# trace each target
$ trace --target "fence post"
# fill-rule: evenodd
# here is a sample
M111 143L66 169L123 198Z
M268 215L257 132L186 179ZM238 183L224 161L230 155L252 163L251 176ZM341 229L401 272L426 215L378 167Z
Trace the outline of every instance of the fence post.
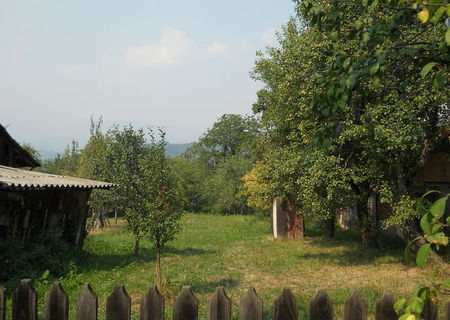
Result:
M173 305L173 320L198 320L198 304L199 302L197 297L193 294L191 286L183 286L183 287L179 294L176 298Z
M394 320L398 319L398 316L394 309L395 300L393 296L390 292L387 291L386 290L380 300L376 303L375 310L375 319L378 320Z
M0 286L0 320L5 320L6 318L6 297L7 299L5 292L6 289L2 286Z
M446 316L445 320L450 320L450 302L448 302L446 306Z
M225 291L223 286L217 287L213 296L208 299L207 320L231 320L231 300L227 295Z
M164 312L165 306L164 298L159 292L156 286L152 286L145 295L141 297L140 312L140 320L163 320L164 316Z
M310 300L309 306L308 319L311 320L333 320L333 305L327 293L326 289L319 289L316 293L315 297Z
M76 317L77 320L97 320L98 304L98 300L97 296L92 289L89 283L85 283L82 291L77 298L77 302Z
M52 288L52 289L45 294L45 300L44 315L45 320L68 320L68 296L58 281Z
M350 298L349 298L345 301L344 310L344 320L366 320L367 318L367 304L365 300L363 300L358 290L355 290Z
M37 320L37 295L35 290L32 284L30 279L23 279L20 283L16 290L14 290L12 297L13 308L12 317L13 320Z
M115 288L112 294L107 298L106 309L106 320L130 320L131 314L131 298L127 293L123 285L119 285L115 287Z
M254 287L250 287L248 291L246 296L241 299L240 304L240 309L239 320L263 320L263 303L262 299L258 296Z
M284 288L281 294L274 302L274 311L273 320L298 320L299 314L298 306L297 302L290 289Z
M427 300L425 303L424 308L422 315L421 315L424 320L437 320L438 318L438 309L437 304L433 303L431 300Z

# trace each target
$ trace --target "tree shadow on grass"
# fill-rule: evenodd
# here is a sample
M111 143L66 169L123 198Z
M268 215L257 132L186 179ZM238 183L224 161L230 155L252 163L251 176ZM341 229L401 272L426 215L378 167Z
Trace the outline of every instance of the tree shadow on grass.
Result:
M201 294L210 293L212 296L214 293L216 288L220 286L223 286L225 290L236 287L241 283L241 281L236 279L228 278L225 278L214 281L207 281L195 280L191 281L188 285L192 287L194 294ZM180 289L181 291L181 286L186 284L179 284Z
M208 249L194 248L190 247L181 249L172 247L171 246L167 246L164 250L164 254L167 255L174 255L191 256L198 255L213 254L218 252L215 250Z
M298 259L305 260L322 260L324 265L346 266L361 266L374 264L375 262L385 264L396 264L402 261L401 252L399 255L395 254L393 255L376 249L348 248L347 250L336 252L326 252L308 253L297 255ZM390 258L382 261L376 261L383 258L386 257Z
M326 264L341 266L348 266L369 265L377 262L385 264L394 264L402 261L404 247L404 243L398 238L391 236L382 235L377 239L381 249L373 248L367 248L362 243L360 234L354 231L336 230L335 237L329 237L320 232L309 233L307 238L309 246L317 248L315 252L302 254L297 257L300 259L323 260Z
M113 254L93 253L85 251L80 251L75 258L75 262L82 272L93 271L91 270L106 271L110 271L117 268L125 267L133 263L147 263L155 260L156 253L153 248L142 247L139 251L139 255L137 256L130 252L129 254ZM169 255L173 256L176 255L187 256L209 254L215 253L217 251L211 250L205 250L198 248L191 248L191 247L179 249L168 246L163 251L163 256Z
M306 239L313 240L309 243L314 246L326 248L346 246L350 248L365 250L373 250L374 252L378 249L364 247L362 243L362 238L360 232L348 230L336 230L335 235L332 237L327 236L325 231L314 229L315 230L308 231L306 235ZM377 238L380 248L378 251L383 252L388 252L392 253L396 251L404 251L405 243L399 238L392 235L380 234Z

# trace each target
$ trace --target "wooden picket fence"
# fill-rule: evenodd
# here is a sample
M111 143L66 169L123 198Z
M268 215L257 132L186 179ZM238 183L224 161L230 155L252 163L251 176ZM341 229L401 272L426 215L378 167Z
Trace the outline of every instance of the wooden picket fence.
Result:
M12 320L37 320L37 294L29 279L24 279L12 294ZM69 312L68 296L63 289L60 283L56 283L50 291L45 294L44 313L44 320L67 320ZM131 299L122 284L116 287L107 299L106 306L106 320L131 320ZM198 299L193 293L190 286L184 286L174 301L173 308L173 320L198 320ZM164 298L158 291L154 285L141 299L140 310L140 320L162 320L164 316L165 304ZM299 320L299 309L295 298L290 290L285 288L273 304L273 320ZM217 287L214 295L209 298L206 319L211 320L231 320L231 301L226 294L223 287ZM98 300L90 285L87 283L78 297L76 309L76 320L97 320L98 314ZM309 302L308 320L333 320L333 304L325 290L321 288ZM246 296L240 300L239 309L239 320L263 320L263 302L256 292L254 288L250 288ZM345 301L344 314L344 320L367 320L367 305L357 290ZM394 299L392 295L385 292L380 300L375 305L375 320L392 320L399 319L394 309ZM430 302L426 304L422 316L426 320L438 320L438 308ZM6 300L5 289L0 286L0 320L6 320ZM450 320L450 302L446 306L446 313L445 320Z

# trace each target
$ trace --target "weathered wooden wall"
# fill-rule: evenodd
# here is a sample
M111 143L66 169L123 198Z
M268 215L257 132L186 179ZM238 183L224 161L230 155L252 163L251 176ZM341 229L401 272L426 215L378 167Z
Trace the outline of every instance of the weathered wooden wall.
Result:
M37 295L30 280L24 279L12 295L12 320L37 320ZM56 283L52 289L45 295L44 320L68 320L69 308L68 296L60 284ZM106 320L131 320L131 299L124 286L120 285L115 287L111 295L107 298L106 309ZM184 286L173 302L173 320L197 320L199 301L192 291L191 286ZM164 320L165 301L164 297L158 291L154 286L141 298L140 315L140 320ZM281 294L273 303L273 311L272 320L299 320L299 308L295 297L289 289L284 289ZM232 304L223 287L218 287L213 296L208 299L206 320L230 320ZM308 307L308 320L332 320L335 316L332 302L325 289L320 289L310 301ZM85 285L77 300L76 315L76 320L98 320L98 307L97 296L93 291L89 284ZM250 288L239 304L239 320L263 320L263 301L257 294L255 288ZM366 302L357 291L345 301L343 320L366 320L368 315L368 307ZM381 299L375 305L375 320L397 320L398 316L394 309L394 299L391 294L385 292ZM438 307L430 302L422 314L423 320L438 320ZM4 289L0 286L0 320L5 320L7 311L5 307L6 297ZM446 315L444 320L450 320L450 302L444 305Z
M90 190L56 189L51 190L0 190L0 237L5 238L14 238L23 240L27 240L51 231L59 232L64 240L75 245L81 245L86 235L85 227L88 214L88 202Z

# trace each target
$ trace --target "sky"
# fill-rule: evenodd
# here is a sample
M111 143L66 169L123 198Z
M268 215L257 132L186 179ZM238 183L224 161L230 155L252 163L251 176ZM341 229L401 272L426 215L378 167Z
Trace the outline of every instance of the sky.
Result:
M261 84L252 80L249 74L257 57L256 52L276 44L276 34L294 13L294 3L290 0L173 0L169 1L155 0L0 0L0 122L19 143L30 143L38 149L60 152L74 139L83 145L89 137L90 118L103 118L104 130L115 124L124 125L130 123L137 127L162 127L169 143L184 143L194 141L224 113L251 114L251 108Z

